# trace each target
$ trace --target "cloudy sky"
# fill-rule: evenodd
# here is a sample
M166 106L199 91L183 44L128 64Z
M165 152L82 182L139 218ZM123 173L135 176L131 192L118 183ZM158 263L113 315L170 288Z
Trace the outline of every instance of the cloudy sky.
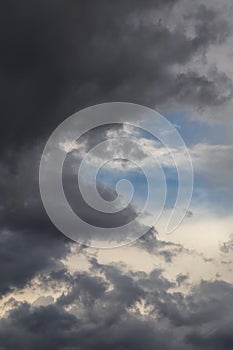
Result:
M135 0L101 1L75 0L11 0L1 4L0 16L1 68L0 188L0 350L82 350L203 349L220 350L233 349L233 213L233 124L232 120L233 100L233 4L231 0ZM165 116L183 138L191 156L194 173L193 196L189 207L182 208L185 217L181 225L169 236L164 228L167 215L172 211L177 193L177 173L170 156L157 140L136 127L109 124L89 131L70 147L68 139L60 144L61 150L69 150L64 166L63 183L66 196L75 213L94 226L109 228L123 225L135 218L147 194L144 175L134 165L139 161L146 173L151 169L152 163L144 148L153 156L157 156L167 178L167 195L164 207L164 216L151 227L145 217L138 219L127 234L132 242L121 247L104 249L89 247L74 242L61 233L50 220L42 204L39 187L39 166L43 150L47 140L56 127L72 114L92 105L116 101L134 103L148 107ZM131 164L117 158L123 158L128 147L116 148L114 142L108 142L104 151L93 153L89 159L89 176L96 165L110 156L116 161L108 162L98 173L98 191L105 200L112 201L116 196L116 184L122 177L131 181L135 188L134 200L118 213L100 215L86 204L77 186L77 170L83 157L95 146L115 137L137 140L137 144L127 150ZM181 149L172 149L177 165L184 173L187 169ZM150 193L154 199L149 216L155 211L160 187L155 182ZM146 119L130 115L127 120L140 126ZM148 226L147 233L135 241L138 231ZM110 242L111 236L100 236L101 244ZM81 227L77 232L79 238L86 234ZM128 191L122 192L123 203ZM88 194L89 185L87 176L86 189Z

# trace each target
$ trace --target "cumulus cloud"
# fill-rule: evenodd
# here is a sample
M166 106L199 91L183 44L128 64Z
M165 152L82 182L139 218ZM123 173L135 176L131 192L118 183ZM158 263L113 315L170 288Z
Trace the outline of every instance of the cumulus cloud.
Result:
M16 347L20 349L49 349L54 346L59 349L72 348L92 349L105 348L140 349L144 347L151 349L155 347L163 349L204 349L208 347L226 349L232 347L231 327L223 327L222 321L232 322L232 286L225 282L220 281L210 282L203 281L186 295L174 291L176 284L164 278L161 270L154 270L149 273L126 270L121 265L102 265L94 258L90 260L91 266L91 272L78 272L72 275L66 273L66 291L54 302L50 299L50 305L44 306L32 305L22 303L14 307L0 322L1 345L3 349L12 349ZM184 280L184 276L180 276L178 283Z
M163 273L166 266L172 267L175 259L191 253L181 244L160 240L154 227L134 244L136 259L147 256L160 258L161 263L153 262L150 271L132 269L125 264L102 263L95 257L86 255L88 270L72 272L64 261L70 255L72 244L50 222L41 203L38 182L39 163L44 142L58 124L75 111L92 104L119 100L169 110L174 108L203 111L208 110L208 121L219 118L209 111L222 111L231 106L233 87L229 66L226 70L221 57L214 55L232 40L232 11L229 0L197 2L179 0L133 1L126 0L93 2L80 0L14 1L1 3L0 20L0 37L2 53L0 58L1 74L0 89L2 99L0 141L0 226L0 298L10 297L6 302L8 311L0 321L0 350L79 349L85 350L96 349L172 349L176 350L232 349L233 345L231 332L232 318L232 284L221 280L203 281L184 292L185 285L191 286L191 278L181 267L171 278ZM208 184L224 191L224 196L231 195L232 146L203 142L189 146L196 172ZM67 196L74 209L85 219L95 224L115 225L134 218L137 210L131 203L124 212L113 218L105 215L101 217L84 205L80 194L74 192L74 175L68 162L64 180ZM77 162L95 144L116 134L128 136L133 131L121 126L111 128L107 127L89 132L72 152ZM139 141L158 156L164 167L171 167L171 160L156 142L138 134ZM40 296L30 304L29 300L22 303L13 298L16 292L21 293L28 291L33 284L42 292L49 286L52 295ZM99 184L98 190L105 199L110 200L117 194L110 187ZM145 153L135 146L130 155L148 162ZM222 253L230 252L233 243L229 240L222 245ZM183 157L176 149L176 161L182 166ZM83 253L86 247L79 247L79 254Z

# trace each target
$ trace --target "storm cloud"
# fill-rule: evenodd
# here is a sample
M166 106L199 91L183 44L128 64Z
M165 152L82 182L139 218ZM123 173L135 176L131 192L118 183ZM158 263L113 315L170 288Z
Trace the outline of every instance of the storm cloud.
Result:
M0 167L0 295L2 304L7 310L0 321L0 350L58 349L62 350L123 349L224 350L233 348L232 325L233 287L229 276L224 280L222 271L214 271L216 278L207 281L198 270L201 279L197 281L193 266L194 283L186 268L193 256L216 268L216 257L209 260L178 242L165 240L155 226L127 249L134 249L133 258L138 264L147 262L150 267L146 270L127 265L121 255L118 263L102 261L98 257L99 252L76 244L62 235L49 220L41 201L39 187L39 163L46 140L56 127L71 114L85 107L104 102L121 101L137 103L163 111L189 110L191 119L197 110L201 120L203 110L210 109L212 115L205 118L210 124L219 120L213 111L221 111L232 101L233 93L232 77L227 69L223 70L222 55L218 65L207 60L232 40L231 7L228 0L223 1L227 10L220 10L216 1L156 0L140 1L121 0L117 1L63 0L10 0L0 5L0 90L1 96ZM232 194L230 163L232 147L206 143L194 145L190 142L190 150L200 179L221 192ZM109 227L135 218L137 209L131 204L113 220L107 215L100 216L83 203L80 193L75 192L74 174L68 167L65 180L67 197L84 219L92 223ZM97 143L107 138L108 126L93 130L83 137L83 146L76 160L80 162L81 156ZM116 194L112 188L99 184L98 190L105 199L111 200ZM220 253L232 254L232 240L224 242ZM196 130L191 121L188 134L195 134ZM75 271L69 265L72 259L77 259ZM125 133L123 129L114 127L111 132ZM144 157L135 148L134 157ZM188 220L195 220L197 213L193 214ZM38 298L33 294L37 288Z

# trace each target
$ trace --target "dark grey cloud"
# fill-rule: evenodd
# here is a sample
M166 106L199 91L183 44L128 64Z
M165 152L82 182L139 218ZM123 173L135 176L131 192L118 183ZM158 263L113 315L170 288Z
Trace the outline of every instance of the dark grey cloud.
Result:
M169 344L172 340L172 335L165 331L162 332L154 327L147 321L141 321L136 318L121 319L118 324L111 324L107 325L100 323L89 324L89 329L83 325L82 321L66 311L55 306L42 307L36 310L31 310L28 305L23 305L16 311L11 313L8 320L2 322L2 327L0 332L2 341L2 349L10 349L31 349L32 347L36 350L42 348L46 350L55 347L60 350L68 348L73 349L77 348L84 349L131 349L138 350L143 348L154 349L155 344L158 349L169 349ZM17 326L18 332L14 332L14 337L12 337L12 332ZM173 348L178 349L175 345Z
M159 270L152 273L149 277L144 274L138 276L131 273L123 273L119 267L100 265L96 260L91 262L94 270L100 273L99 277L85 273L77 273L69 277L66 294L60 297L56 303L43 307L33 307L26 303L20 305L10 312L7 317L0 322L0 336L2 349L14 349L17 343L20 349L42 348L47 349L54 347L58 349L72 348L93 349L140 349L144 347L151 349L156 345L162 349L168 348L173 337L171 331L160 330L157 321L154 325L149 318L142 319L138 313L131 315L127 308L131 307L145 295L145 289L151 290L155 284L159 283L161 292L170 285L165 279L161 278ZM68 306L71 311L65 311Z
M12 292L15 289L19 289L23 288L39 273L43 273L47 274L51 269L53 270L60 269L63 264L59 261L69 253L69 246L66 240L60 236L57 237L50 234L47 230L47 235L43 235L39 232L34 231L30 231L2 232L0 235L0 273L1 277L0 282L0 296L6 293Z
M232 345L231 327L232 323L232 285L222 281L202 282L194 287L189 293L185 294L173 290L176 284L164 278L161 270L154 270L149 273L126 270L123 265L101 265L95 258L90 260L91 268L88 272L62 272L57 274L57 283L61 286L62 279L66 286L66 291L54 303L53 298L47 298L51 304L44 306L30 305L26 303L12 304L13 309L0 321L0 332L1 346L3 350L18 349L49 349L53 347L63 350L68 348L95 349L191 349L230 349ZM142 314L143 306L147 311ZM54 275L50 282L54 283Z
M88 1L25 1L19 3L13 0L1 5L1 57L0 61L2 106L1 151L6 150L8 157L12 154L8 151L29 143L40 137L48 136L57 125L72 112L90 104L118 100L140 103L151 106L167 103L172 99L187 102L191 104L221 104L231 96L232 87L228 79L219 86L218 75L203 76L196 72L181 75L172 66L182 67L192 59L194 55L206 50L209 45L218 44L224 40L230 32L229 25L215 11L204 6L198 7L195 13L187 14L189 20L196 23L194 37L189 37L185 31L187 18L173 30L166 25L166 12L172 13L174 7L178 1L173 0L140 2L122 1L115 2L103 1L99 4ZM189 88L192 79L196 91L192 100L193 92ZM205 98L199 90L204 92Z
M178 26L172 29L166 25L165 12L171 13L177 2L172 0L139 2L121 1L115 2L103 1L99 4L85 1L31 1L25 0L19 3L13 0L1 5L0 18L0 38L1 46L0 69L1 78L0 89L2 99L0 145L2 156L0 186L1 195L0 218L2 232L9 231L9 236L4 236L5 255L15 249L15 237L20 247L27 234L34 238L35 244L41 251L39 242L51 243L54 236L54 247L61 236L49 222L39 199L38 176L38 166L44 140L50 134L54 127L72 112L90 104L116 100L121 100L146 104L152 106L177 98L203 105L207 103L221 104L229 97L224 93L219 94L219 88L231 90L231 84L225 77L216 71L211 73L211 77L202 77L196 71L181 75L173 67L183 67L197 54L226 38L230 30L227 22L218 17L218 13L205 7L198 7L197 12L189 14L189 20L196 23L194 37L189 37L183 29L187 19ZM169 262L179 249L174 253L165 247L158 252ZM22 281L27 281L39 268L38 261L33 273L31 266L27 275L25 265ZM19 267L22 254L27 255L25 249L19 250L15 262ZM16 282L12 280L12 285L22 286L19 273ZM55 249L52 255L59 257L67 252L65 247L64 252L57 255ZM2 282L4 291L11 287L6 284ZM43 258L44 262L51 262L50 258ZM190 90L190 80L195 88ZM10 263L14 266L14 255ZM127 215L133 215L133 209Z
M189 252L180 244L174 243L167 241L163 241L159 239L159 234L153 226L147 233L137 240L136 245L137 248L144 250L153 255L162 256L167 263L171 263L173 258L184 252Z
M196 40L198 46L201 45L205 46L207 44L220 44L227 38L229 34L229 30L232 28L232 24L225 21L223 19L216 10L207 4L200 4L194 11L189 14L185 14L185 18L189 20L194 21L195 25L196 33L197 35L195 40Z
M188 280L189 276L181 273L177 275L176 281L178 285L179 286L180 286Z
M51 0L47 1L11 0L0 4L0 65L1 121L0 142L1 164L0 189L1 193L0 212L0 295L28 286L36 276L42 289L49 286L56 292L62 285L67 291L55 301L48 299L51 305L41 306L8 301L12 309L0 322L0 348L5 350L78 349L86 350L93 349L164 349L182 350L205 349L232 349L232 285L225 282L203 282L186 295L172 289L185 283L187 277L181 273L174 282L164 278L161 269L155 269L149 273L128 270L127 266L102 265L95 259L88 259L91 266L90 272L70 273L60 261L70 253L70 243L50 223L40 201L38 182L38 166L44 142L58 124L73 112L91 104L117 100L141 103L150 106L170 105L173 101L196 108L210 106L220 106L232 98L232 83L227 75L214 68L204 74L187 65L198 55L204 55L210 46L221 44L231 33L230 25L207 6L197 6L197 11L187 14L186 19L172 29L166 23L166 11L172 12L178 1L168 0L128 1L130 0L92 2L84 0L72 1ZM168 262L185 250L181 245L159 241L152 230L137 242L136 247L161 256ZM189 21L195 24L193 36L187 35L186 26ZM111 197L112 193L102 188L102 195ZM140 312L144 305L148 310L143 317ZM134 214L134 209L130 208L127 218ZM231 250L231 241L224 249ZM99 130L99 138L104 137ZM90 137L89 144L95 139Z
M11 292L16 288L24 288L33 278L42 274L47 274L61 267L61 259L66 257L70 250L72 242L56 229L49 219L44 209L40 198L38 178L40 154L41 148L38 146L19 153L13 170L4 162L0 162L0 167L2 176L0 180L0 210L1 214L0 219L1 228L0 237L0 272L1 276L0 283L0 295ZM67 191L68 199L70 199L79 216L93 224L107 227L118 226L133 219L136 215L135 208L131 205L124 211L114 218L103 214L99 216L95 210L89 210L88 206L84 204L81 195L77 190L77 183L76 178L69 171L64 184ZM100 194L107 199L112 199L115 194L110 188L99 186ZM135 225L135 233L141 225L138 221ZM112 238L108 236L104 237L105 241ZM87 232L84 238L88 243ZM85 233L80 232L80 238ZM134 235L133 231L128 233Z
M177 96L178 100L186 101L187 106L188 105L193 103L197 109L203 108L209 105L212 106L216 106L221 105L228 101L232 98L233 94L233 90L232 81L226 74L218 72L216 69L211 69L206 76L202 76L195 72L190 71L186 73L178 74L173 88L178 90Z
M201 298L201 304L206 306L207 302L209 303L206 310L206 313L203 312L202 319L205 321L206 325L195 330L192 330L187 334L186 339L187 344L191 344L193 349L231 349L233 345L232 330L232 292L232 285L222 281L217 281L212 283L204 282L201 286L198 297Z
M0 223L1 227L0 234L0 295L13 291L16 288L23 288L39 273L46 273L51 270L61 268L61 264L60 259L66 256L70 250L70 241L58 232L49 220L40 199L38 179L39 150L36 148L19 153L14 169L10 169L3 161L0 165L1 170L0 189Z

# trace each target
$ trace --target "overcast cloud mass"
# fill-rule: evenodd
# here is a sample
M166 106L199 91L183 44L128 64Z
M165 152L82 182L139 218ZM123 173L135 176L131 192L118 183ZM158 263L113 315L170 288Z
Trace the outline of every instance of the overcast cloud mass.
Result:
M0 5L0 83L1 105L0 156L0 350L140 350L145 349L178 350L233 350L233 239L233 189L232 171L233 137L232 111L233 103L233 5L231 0L133 0L102 0L98 1L80 0L10 0ZM159 111L177 128L187 145L193 162L195 183L191 205L182 224L172 236L166 236L158 223L137 241L125 247L105 250L81 246L65 237L49 220L41 201L39 187L39 164L46 141L55 128L71 114L91 105L114 101L130 102L143 105ZM74 145L64 165L64 186L67 197L73 208L81 217L94 225L116 226L129 221L136 216L138 206L133 202L123 211L113 217L104 214L100 216L86 205L76 188L75 175L82 158L92 147L114 135L126 137L136 133L139 144L146 146L152 154L157 154L168 178L169 195L165 209L169 213L174 203L177 175L171 165L171 160L157 141L142 133L122 126L113 125L98 128L86 134ZM135 181L138 192L135 200L140 204L145 192L141 178L133 167L123 162L112 162L99 175L98 190L104 199L111 200L116 196L115 181L125 171ZM143 160L145 168L151 167L147 157L140 149L131 149L132 160ZM176 152L177 166L184 167L183 155ZM135 225L135 230L148 223L138 220ZM105 154L114 152L109 145ZM156 198L157 193L154 187L153 194ZM98 157L91 160L98 163Z

